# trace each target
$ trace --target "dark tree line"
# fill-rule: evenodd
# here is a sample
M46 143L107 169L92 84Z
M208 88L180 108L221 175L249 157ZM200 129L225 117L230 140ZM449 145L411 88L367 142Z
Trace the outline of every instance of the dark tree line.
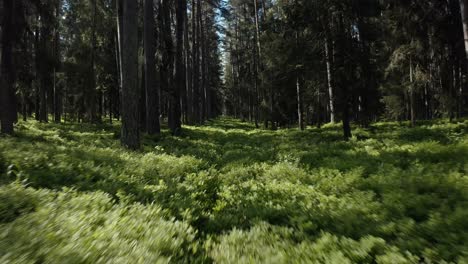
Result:
M141 132L160 134L161 124L165 119L173 135L180 135L182 123L200 124L220 113L219 94L217 88L221 86L221 64L215 22L215 13L219 6L219 1L197 0L148 0L134 1L126 0L1 0L0 5L1 28L1 127L3 133L13 134L13 124L17 121L19 112L25 120L30 117L42 122L49 122L51 117L56 123L72 121L95 123L117 120L122 120L122 145L137 150Z
M173 135L180 135L182 124L199 124L222 113L244 119L266 128L315 125L319 126L327 122L342 122L345 138L351 138L351 122L366 126L380 119L408 121L414 126L417 120L443 117L453 119L463 117L467 111L468 31L468 0L426 1L380 0L289 0L283 1L261 0L139 0L1 0L0 5L1 80L0 99L1 132L11 134L19 114L23 119L34 118L41 122L66 122L70 121L96 123L122 121L122 144L133 149L139 148L140 133L158 134L166 123ZM226 56L220 55L220 45Z
M365 126L382 118L401 121L410 120L412 125L416 125L416 120L446 117L452 119L467 115L467 90L468 4L466 0L430 1L328 0L324 1L308 0L273 1L269 0L230 0L224 7L224 16L227 24L224 48L227 52L225 67L225 113L272 128L298 125L302 130L307 125L320 125L326 122L342 122L345 138L351 137L351 121Z

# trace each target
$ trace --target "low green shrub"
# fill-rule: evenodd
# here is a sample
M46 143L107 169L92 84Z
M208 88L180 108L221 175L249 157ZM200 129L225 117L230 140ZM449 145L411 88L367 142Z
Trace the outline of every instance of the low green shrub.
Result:
M295 129L272 131L256 129L254 125L230 119L216 119L207 126L185 127L181 137L174 137L166 130L159 136L143 136L143 148L135 153L122 149L118 137L119 125L45 124L32 121L17 124L17 137L0 137L0 263L193 263L468 263L468 228L466 221L468 212L468 121L448 122L444 120L421 122L417 128L410 128L408 123L375 123L370 129L356 128L354 139L344 143L339 124L299 131Z
M101 192L83 194L68 190L62 192L49 194L55 197L38 208L35 212L25 215L13 222L0 226L0 262L5 263L116 263L157 263L188 262L197 258L198 248L195 238L196 232L188 225L182 222L169 219L162 209L156 205L126 204L114 204L109 196Z

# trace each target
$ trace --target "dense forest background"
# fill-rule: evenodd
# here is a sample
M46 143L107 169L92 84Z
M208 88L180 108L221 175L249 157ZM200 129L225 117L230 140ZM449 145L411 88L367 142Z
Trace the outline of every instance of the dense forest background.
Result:
M467 111L467 4L465 0L431 1L380 1L374 0L346 1L200 0L132 1L112 0L56 0L52 1L32 0L26 1L4 0L0 4L2 53L1 117L2 131L11 134L19 112L23 119L34 118L42 122L65 122L72 121L98 123L122 119L122 142L130 148L138 148L140 130L156 135L160 130L160 122L167 122L173 134L180 134L181 124L201 124L206 120L222 114L237 117L267 128L314 125L342 121L345 139L351 137L350 121L365 127L377 120L410 120L413 126L417 120L446 117L452 119L464 116Z

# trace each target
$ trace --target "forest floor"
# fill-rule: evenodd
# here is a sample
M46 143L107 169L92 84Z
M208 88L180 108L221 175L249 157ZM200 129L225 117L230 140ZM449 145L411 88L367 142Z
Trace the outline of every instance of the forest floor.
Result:
M201 127L185 127L181 137L173 137L166 131L158 137L144 136L142 151L130 152L120 148L118 125L42 124L34 121L20 122L15 137L0 137L0 263L185 263L189 262L242 263L426 263L447 261L468 264L468 120L450 123L444 120L422 123L417 128L409 128L407 124L378 123L367 129L355 128L353 140L343 142L339 125L328 125L320 129L310 128L302 133L296 129L275 131L257 130L252 125L224 117Z

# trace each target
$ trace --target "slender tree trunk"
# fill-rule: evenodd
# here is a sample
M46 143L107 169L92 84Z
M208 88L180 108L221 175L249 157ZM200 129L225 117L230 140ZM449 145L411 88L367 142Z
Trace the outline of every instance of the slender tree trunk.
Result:
M117 26L117 44L118 52L117 54L118 58L117 65L118 63L119 84L119 94L122 89L123 72L122 67L122 53L123 39L122 35L123 27L123 1L125 0L116 0L117 18L117 22L116 20Z
M184 46L183 42L184 28L184 17L185 19L184 11L186 8L186 0L177 0L176 11L176 55L175 59L176 67L176 86L175 84L172 91L172 95L170 99L171 105L171 109L173 120L170 128L173 135L179 135L181 131L181 114L180 97L180 93L185 87L185 75L183 57L183 52Z
M54 77L54 119L55 123L61 123L62 105L62 95L61 87L57 85L56 79L57 69L60 69L61 64L60 47L60 43L59 24L61 4L61 0L57 0L55 19L56 19L55 23L54 46L54 56L55 62L53 71Z
M139 114L139 109L138 105L139 99L138 74L138 11L137 13L138 5L137 1L131 0L124 0L123 17L122 51L122 70L123 74L122 85L122 126L121 141L123 146L135 150L140 147Z
M330 39L326 36L325 43L325 51L327 74L327 79L328 91L329 99L330 121L331 123L335 123L335 114L336 116L334 103L335 99L334 97L333 76L333 68L332 63L333 65L332 57L331 57L333 53L330 51L331 47Z
M464 40L466 55L466 62L468 66L468 62L468 20L468 0L459 0L461 12L463 26L464 36Z
M88 111L87 116L88 114L88 121L93 123L98 122L96 107L97 102L96 93L96 85L95 62L96 40L96 34L97 12L97 0L92 0L92 8L93 15L91 31L91 49L89 69L89 83L87 96L87 100L86 106Z
M299 74L297 74L296 81L297 102L297 109L299 126L300 130L305 130L304 120L303 111L303 106L302 93L301 82Z
M198 30L198 14L200 11L198 8L198 0L192 0L192 67L193 71L192 78L192 89L193 93L192 106L193 121L200 122L200 112L199 105L200 101L199 82L199 43L200 45Z
M40 121L41 111L40 102L41 84L41 80L40 53L41 45L39 36L40 34L40 30L38 20L39 22L39 17L37 14L35 21L36 24L34 36L34 55L35 59L34 63L35 69L35 78L36 88L34 101L35 111L35 119L36 121Z
M164 112L162 113L167 113L168 119L169 128L173 129L175 119L173 115L174 113L171 109L171 103L173 99L173 93L175 88L170 86L177 86L173 84L174 75L173 74L174 60L173 43L171 25L172 18L171 17L171 9L170 0L163 0L160 8L161 18L161 31L163 44L162 55L161 80L161 90L166 92L168 99L169 106L167 103L164 103Z
M201 71L201 85L200 90L201 90L200 94L201 94L200 121L202 124L206 119L207 114L206 97L207 93L206 88L207 90L206 83L206 66L205 68L206 60L206 54L205 50L206 44L205 30L203 18L202 0L198 0L198 11L197 16L198 14L199 31L200 35L199 40L199 44L201 52L201 63L200 67Z
M154 15L154 9L153 0L145 0L144 5L144 43L145 65L145 80L146 102L146 128L149 135L160 134L159 111L159 97L157 85L155 79L156 71L155 48L155 41L156 37L154 33L155 28Z
M259 90L260 90L261 83L260 85L261 81L259 78L259 72L262 67L261 66L261 50L260 33L259 24L258 9L258 5L257 0L253 0L254 6L255 31L255 46L255 55L254 59L255 67L255 94L256 92L255 99L256 99L255 104L255 124L258 129L259 115L260 94ZM267 122L266 125L267 127Z
M410 58L410 86L409 90L410 108L410 115L411 125L413 128L416 124L416 118L415 99L414 83L413 74L413 65L412 58Z
M38 69L40 73L40 86L39 90L40 94L39 98L40 100L39 121L44 122L48 122L48 106L50 101L54 102L53 101L53 96L51 99L51 92L49 91L52 84L52 78L51 45L51 28L52 20L50 12L50 3L46 3L42 5L41 20L41 27L39 39L38 65Z
M351 126L350 122L351 122L350 106L351 92L349 85L350 72L354 71L353 65L346 62L346 54L348 50L352 49L351 39L350 32L346 29L348 28L345 24L342 14L338 19L338 23L337 28L340 34L337 40L337 44L334 50L335 64L339 71L338 78L340 95L340 99L342 115L342 122L344 137L346 141L352 137Z
M191 58L190 56L191 54L189 38L189 31L188 20L187 7L183 10L184 14L184 47L185 53L184 51L185 57L184 55L185 69L185 108L184 106L185 114L185 123L190 124L193 122L192 111L191 112L193 102L192 99L193 96L192 91L192 77Z

